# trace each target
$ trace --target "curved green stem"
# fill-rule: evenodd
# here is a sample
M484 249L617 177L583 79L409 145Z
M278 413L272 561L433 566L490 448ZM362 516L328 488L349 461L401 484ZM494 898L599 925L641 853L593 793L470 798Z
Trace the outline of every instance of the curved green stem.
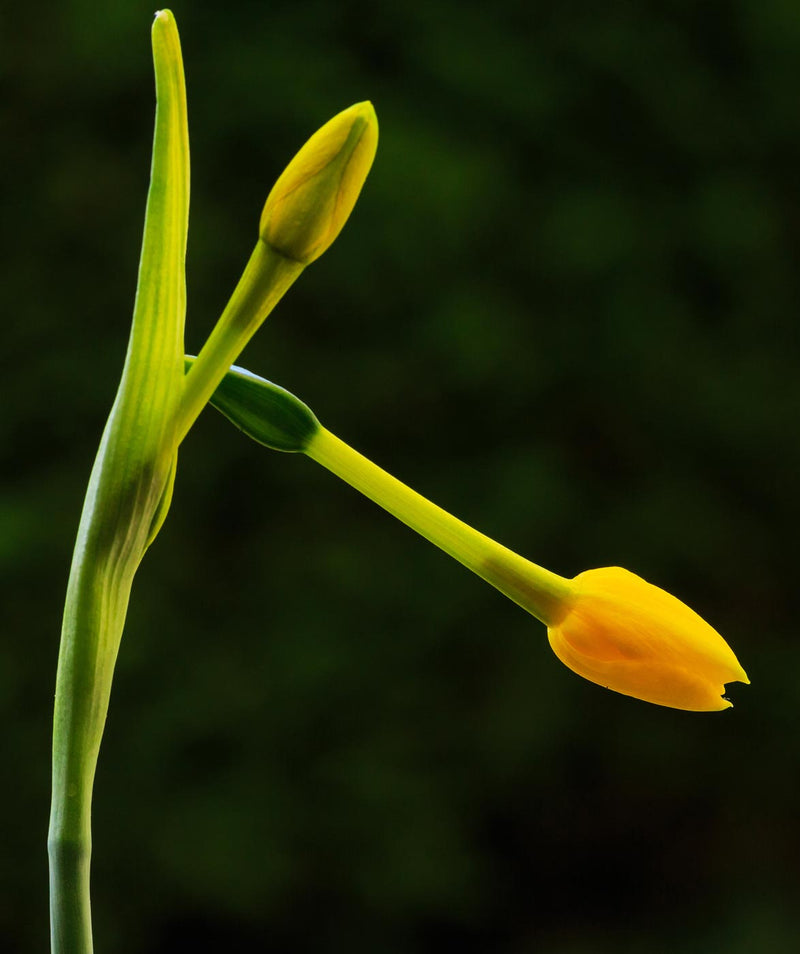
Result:
M182 440L237 357L255 332L288 289L305 268L304 264L285 257L263 241L259 240L237 285L219 320L187 374L177 420L178 441Z
M134 573L130 569L107 590L101 583L105 575L90 559L76 559L65 611L57 683L57 695L54 731L53 794L48 844L50 871L51 947L53 954L90 954L93 950L90 902L91 808L94 777L110 695L113 672L123 627Z
M321 425L307 444L305 453L485 580L548 626L557 623L565 611L566 602L573 589L572 582L527 560L464 523L411 489L349 446Z

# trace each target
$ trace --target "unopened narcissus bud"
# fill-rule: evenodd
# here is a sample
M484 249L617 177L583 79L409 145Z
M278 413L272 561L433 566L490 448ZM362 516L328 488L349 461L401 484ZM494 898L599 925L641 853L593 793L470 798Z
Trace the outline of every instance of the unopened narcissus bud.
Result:
M588 570L573 579L574 591L564 602L564 614L548 627L549 641L558 658L571 669L588 680L623 694L656 704L692 711L722 710L732 705L723 695L725 684L736 681L749 683L746 673L723 638L695 612L675 597L628 571L617 567Z
M354 105L336 115L313 135L299 151L279 178L268 197L260 221L261 240L286 257L307 265L319 257L334 241L351 213L374 159L378 137L377 117L370 101Z

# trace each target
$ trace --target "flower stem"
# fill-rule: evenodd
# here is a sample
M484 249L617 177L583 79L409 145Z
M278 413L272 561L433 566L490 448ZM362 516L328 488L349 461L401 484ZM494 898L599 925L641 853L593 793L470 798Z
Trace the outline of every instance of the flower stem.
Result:
M94 776L109 701L113 671L125 619L134 570L126 569L113 588L104 587L105 572L96 568L105 558L89 537L88 541L79 537L65 610L58 670L54 730L53 799L49 830L51 941L51 954L93 954L89 883L91 852L91 807Z
M177 422L178 442L182 440L233 362L269 313L304 269L304 265L282 255L264 242L259 240L224 311L186 376Z
M573 587L570 581L532 563L470 527L417 493L357 452L325 428L321 426L311 439L305 453L482 578L547 625L555 624L565 612L565 602L572 593Z

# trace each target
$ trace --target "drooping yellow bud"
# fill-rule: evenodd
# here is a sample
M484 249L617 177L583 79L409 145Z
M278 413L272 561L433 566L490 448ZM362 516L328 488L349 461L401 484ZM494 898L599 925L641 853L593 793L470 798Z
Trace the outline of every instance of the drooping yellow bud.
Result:
M628 571L617 567L588 570L573 579L574 592L565 602L565 614L548 628L549 641L558 658L571 669L588 680L623 694L664 706L693 711L710 711L728 708L732 704L722 697L726 683L737 681L749 683L749 679L732 651L720 635L695 612L675 597Z
M315 415L292 394L242 369L231 370L211 400L245 434L271 448L305 453L504 593L546 625L551 646L562 662L584 678L626 695L669 707L697 711L728 709L730 702L722 697L726 683L750 680L721 636L683 602L626 570L614 567L587 571L570 580L553 573L508 550L432 503L364 457L320 424Z
M370 101L354 105L339 113L317 131L304 145L285 169L268 196L260 221L260 239L286 257L307 265L319 257L334 241L351 213L374 159L378 137L377 117Z

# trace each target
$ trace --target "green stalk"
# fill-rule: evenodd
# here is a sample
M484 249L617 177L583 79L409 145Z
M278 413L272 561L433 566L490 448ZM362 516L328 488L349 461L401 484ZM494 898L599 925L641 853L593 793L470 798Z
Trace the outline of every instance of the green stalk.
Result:
M182 440L232 364L252 336L306 266L302 263L286 257L259 239L244 272L219 320L187 374L177 424L178 440Z
M232 367L210 399L210 403L250 438L274 450L303 453L323 466L485 580L548 626L556 625L568 610L574 591L574 583L531 562L470 527L401 482L352 448L321 425L311 409L294 395L277 385L242 368ZM190 368L195 359L187 357L187 364Z
M110 695L113 674L134 574L154 534L153 528L167 510L177 447L175 419L183 385L183 330L186 298L184 269L189 197L188 135L183 67L177 27L169 10L157 13L152 32L157 101L152 167L132 328L120 385L95 460L80 521L68 585L59 655L54 714L52 800L49 835L52 954L91 954L93 948L90 907L91 807L93 782Z
M321 425L305 447L305 454L346 482L489 583L548 626L553 624L563 615L566 598L572 593L572 582L529 561L474 529L414 491L356 451Z

